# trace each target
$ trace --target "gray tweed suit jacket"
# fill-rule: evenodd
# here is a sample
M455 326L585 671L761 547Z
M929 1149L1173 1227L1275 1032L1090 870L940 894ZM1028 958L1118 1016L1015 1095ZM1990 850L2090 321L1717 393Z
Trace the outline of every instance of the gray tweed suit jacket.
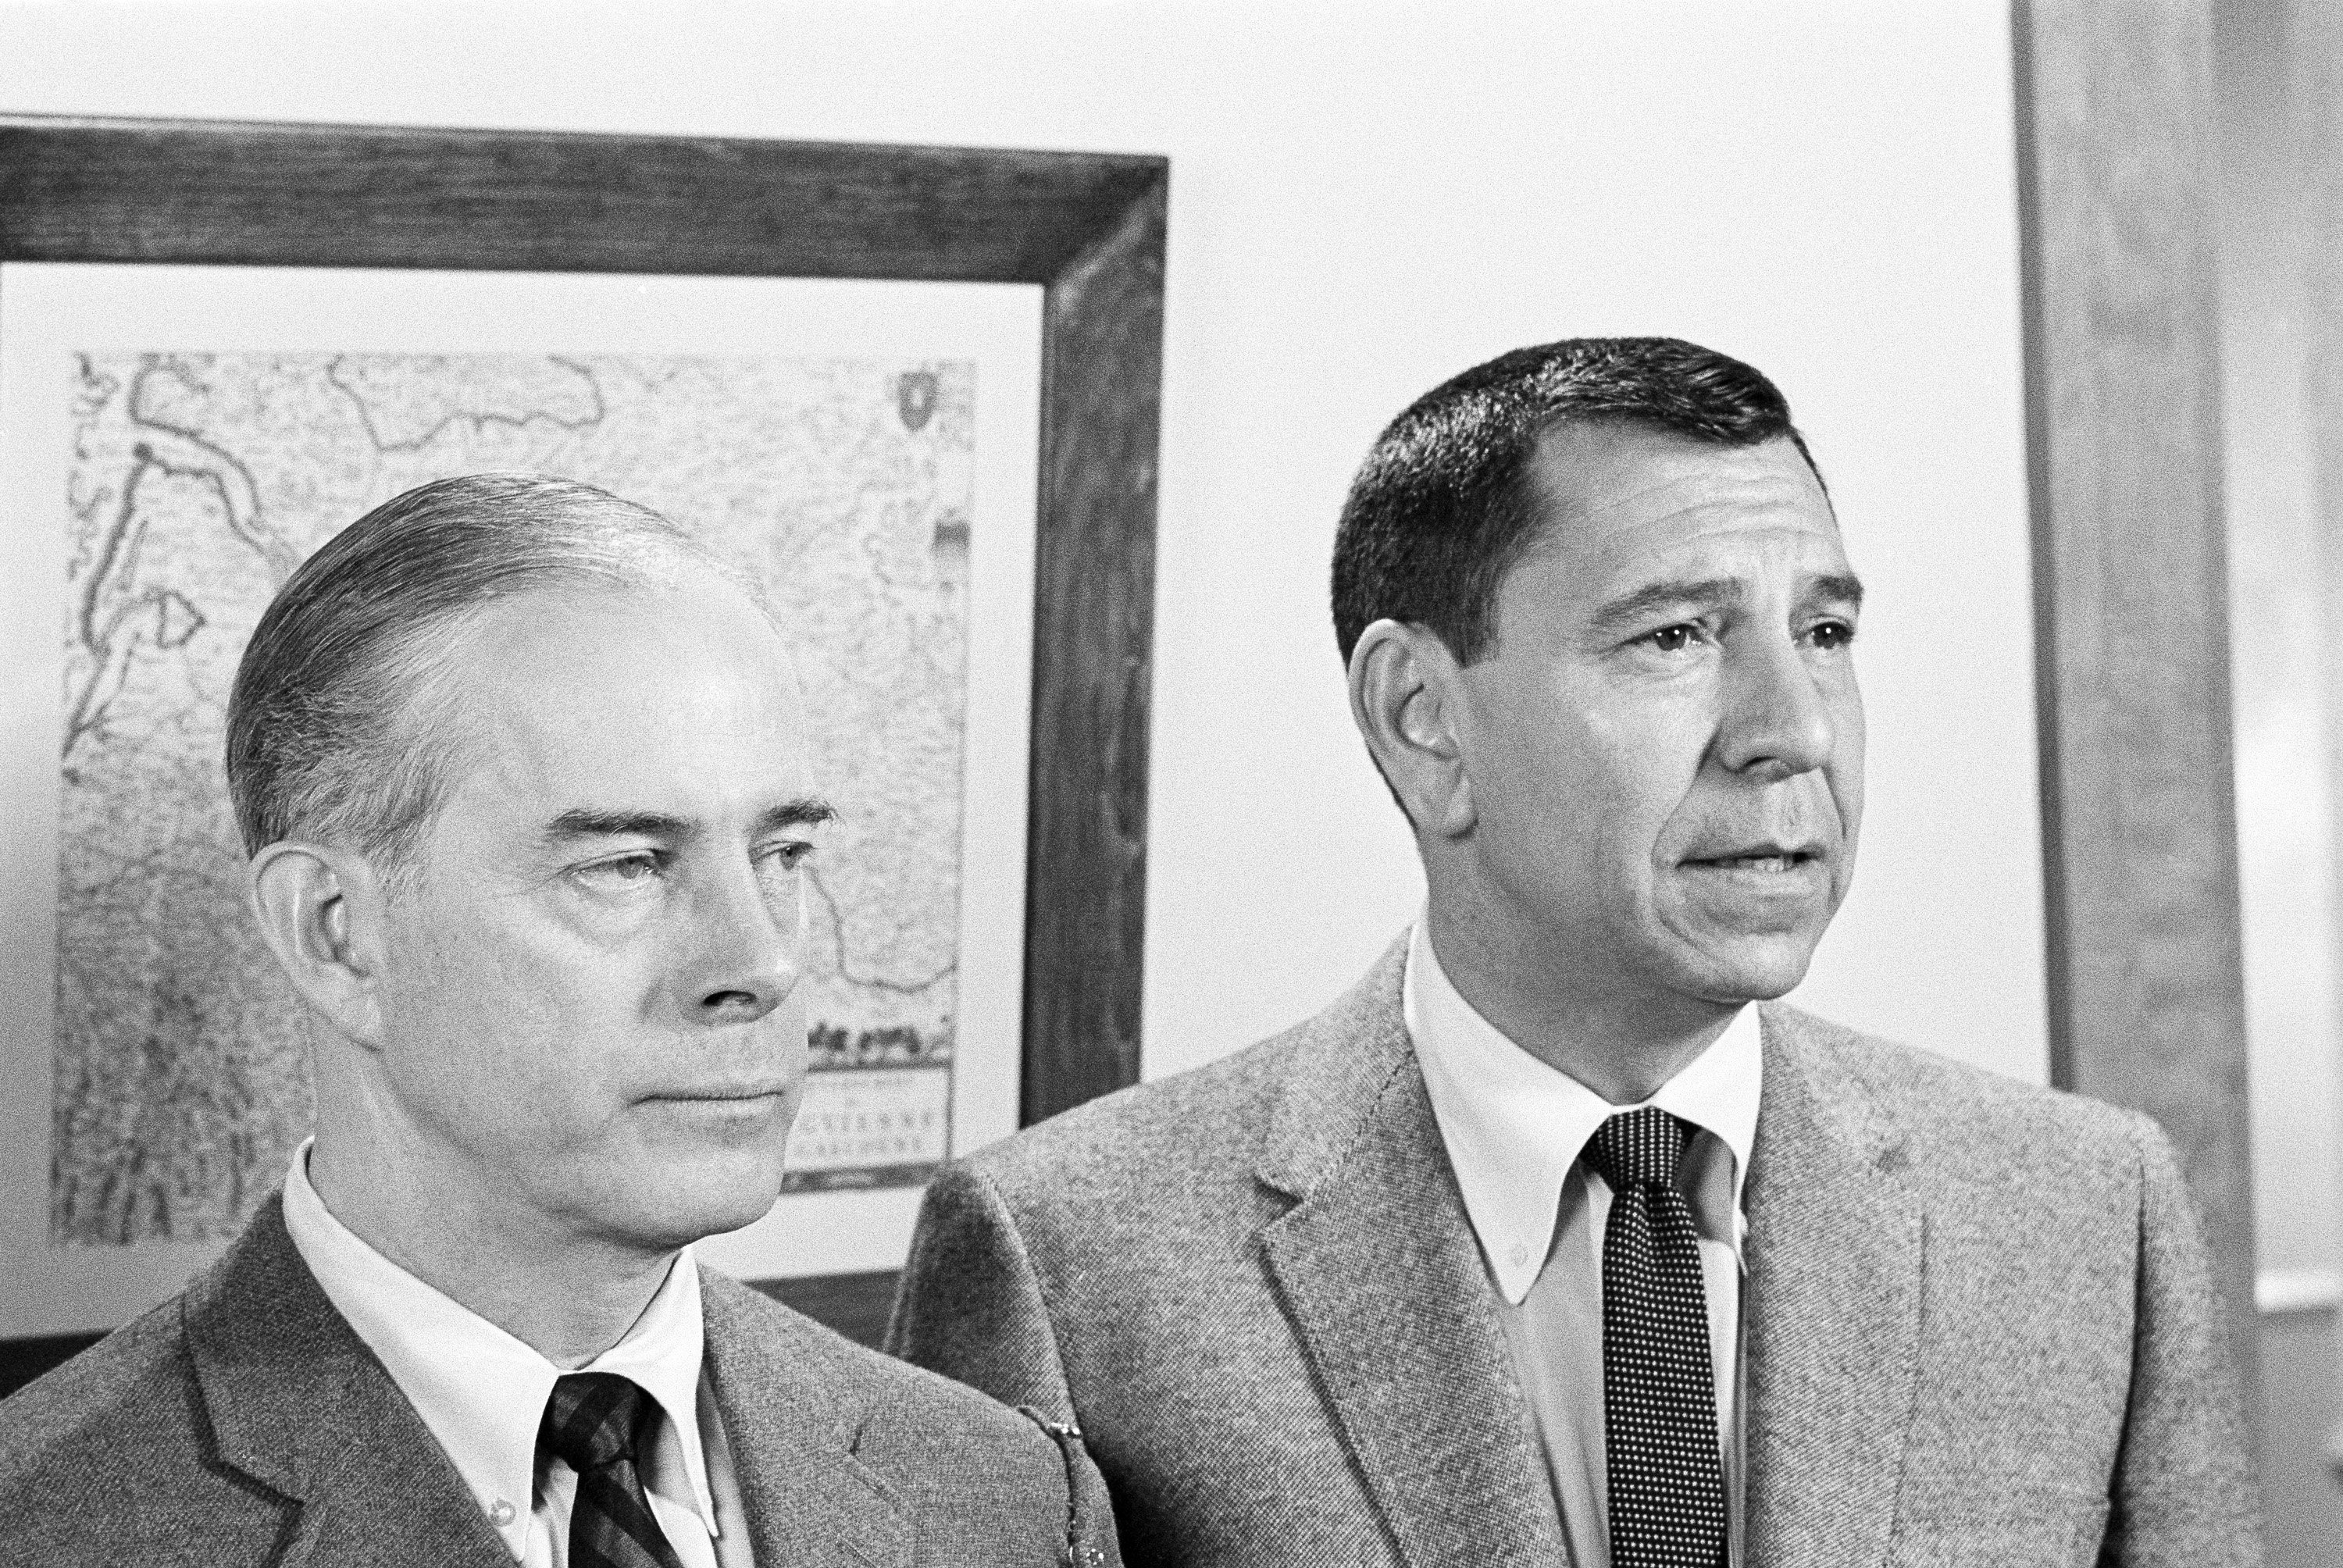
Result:
M10 1564L429 1564L436 1568L511 1568L512 1560L428 1431L383 1367L328 1302L292 1244L274 1197L222 1261L179 1295L0 1404L0 1563ZM1104 1564L1118 1563L1103 1489L1079 1444L964 1389L854 1344L722 1276L702 1272L707 1354L760 1568Z
M897 1352L1007 1399L1079 1420L1107 1481L1133 1564L1561 1564L1567 1554L1480 1258L1401 1017L1402 946L1317 1019L1218 1064L1081 1107L953 1167L930 1187L890 1337ZM1765 1084L1746 1200L1746 1561L1755 1568L2122 1563L2193 1568L2259 1563L2256 1500L2197 1225L2165 1140L2147 1119L1859 1036L1784 1006L1763 1010Z

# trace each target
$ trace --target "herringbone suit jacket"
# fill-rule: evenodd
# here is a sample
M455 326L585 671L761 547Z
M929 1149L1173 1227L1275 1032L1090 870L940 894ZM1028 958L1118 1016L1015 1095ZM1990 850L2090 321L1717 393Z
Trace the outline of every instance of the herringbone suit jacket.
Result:
M273 1197L227 1254L182 1293L0 1404L0 1563L66 1568L85 1564L383 1564L510 1568L513 1561L435 1440L378 1361L334 1308L294 1247ZM858 1346L722 1276L702 1271L706 1351L759 1568L1103 1564L1116 1562L1104 1493L1080 1446L965 1389Z
M993 1393L1079 1421L1111 1490L1131 1563L1182 1565L1562 1564L1567 1554L1493 1300L1401 1015L1402 945L1319 1018L1216 1065L1085 1105L953 1167L930 1187L890 1337L897 1352ZM2258 1563L2257 1507L2198 1232L2166 1141L2147 1119L1867 1039L1782 1006L1763 1010L1764 1093L1745 1197L1746 1562L1755 1568L2118 1564L2192 1568Z

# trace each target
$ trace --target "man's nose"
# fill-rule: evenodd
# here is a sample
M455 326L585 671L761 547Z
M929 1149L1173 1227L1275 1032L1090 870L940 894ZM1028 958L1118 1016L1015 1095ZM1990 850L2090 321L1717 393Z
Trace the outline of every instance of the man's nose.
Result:
M712 1025L756 1021L774 1010L790 993L799 980L799 910L793 896L780 908L774 892L746 860L695 879L681 950L677 955L672 980L677 1001L687 1017Z
M1727 769L1768 779L1787 778L1819 769L1830 759L1835 739L1835 720L1824 682L1788 634L1743 643L1727 656L1717 747L1718 759Z

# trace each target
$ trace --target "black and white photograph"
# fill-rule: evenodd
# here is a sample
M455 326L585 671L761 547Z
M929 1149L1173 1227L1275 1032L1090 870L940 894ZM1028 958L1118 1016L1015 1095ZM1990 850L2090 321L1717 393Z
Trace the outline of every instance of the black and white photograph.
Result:
M0 1563L1275 1568L2336 1567L2343 1555L2343 18L2321 0L0 0Z

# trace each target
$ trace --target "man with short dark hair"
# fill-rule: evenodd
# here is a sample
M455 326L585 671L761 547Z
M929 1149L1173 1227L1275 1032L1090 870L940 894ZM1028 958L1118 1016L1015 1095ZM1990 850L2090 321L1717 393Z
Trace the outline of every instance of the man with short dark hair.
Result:
M1521 350L1465 373L1418 400L1383 433L1353 485L1336 542L1332 605L1357 726L1415 835L1429 890L1423 917L1352 991L1310 1022L1204 1069L1089 1104L952 1167L930 1187L890 1338L910 1359L1082 1425L1107 1480L1133 1562L1184 1564L1574 1563L1578 1568L1829 1568L1883 1563L2242 1564L2258 1561L2255 1504L2197 1224L2165 1139L2145 1117L2001 1079L1769 1003L1796 984L1848 885L1861 813L1864 717L1851 661L1862 597L1825 488L1778 390L1749 366L1674 339L1585 339Z
M229 707L227 767L260 926L312 1021L317 1133L225 1259L176 1298L0 1405L0 1559L45 1563L387 1563L726 1568L805 1563L1100 1564L1116 1560L1101 1492L1077 1436L850 1342L694 1262L691 1242L753 1221L773 1204L808 1061L799 970L805 868L826 819L784 645L741 583L669 521L604 492L561 479L488 475L422 486L338 534L286 583L246 647Z

